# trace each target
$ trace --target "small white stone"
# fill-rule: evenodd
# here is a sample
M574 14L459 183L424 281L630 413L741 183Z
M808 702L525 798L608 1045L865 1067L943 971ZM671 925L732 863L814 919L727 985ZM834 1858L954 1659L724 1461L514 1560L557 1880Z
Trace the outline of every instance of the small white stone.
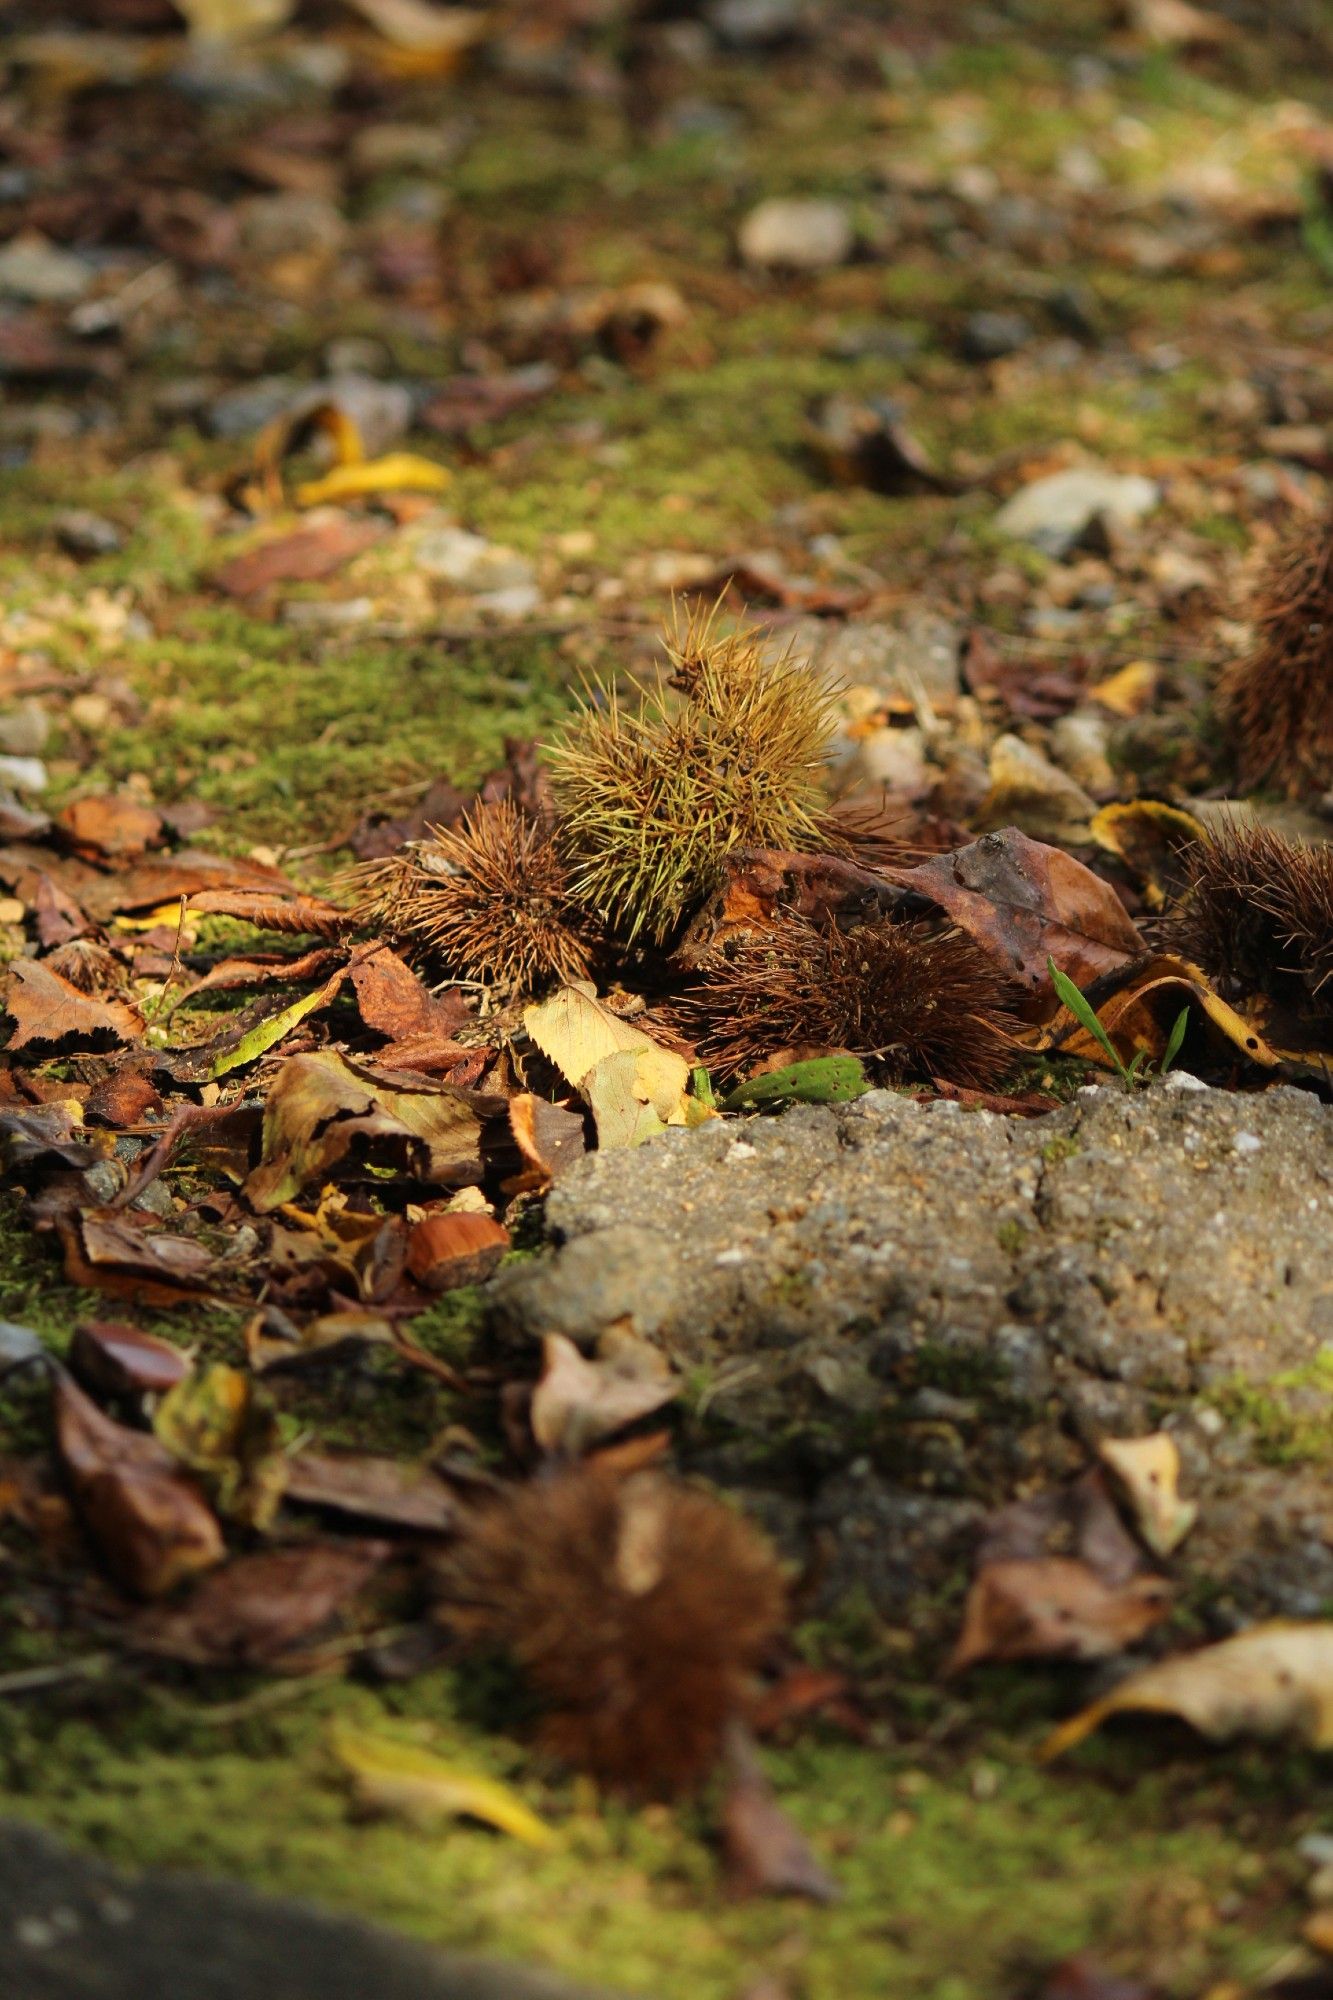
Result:
M743 1248L733 1247L718 1253L715 1257L715 1266L735 1266L740 1265L747 1261L748 1254Z
M749 1160L757 1157L757 1149L752 1143L745 1141L737 1141L732 1147L730 1156L732 1160Z
M1258 1135L1247 1131L1243 1131L1235 1136L1233 1143L1233 1149L1237 1154L1248 1155L1256 1153L1262 1148L1262 1141Z
M1206 1092L1210 1086L1188 1072L1180 1069L1172 1069L1163 1081L1162 1086L1165 1090L1179 1092Z

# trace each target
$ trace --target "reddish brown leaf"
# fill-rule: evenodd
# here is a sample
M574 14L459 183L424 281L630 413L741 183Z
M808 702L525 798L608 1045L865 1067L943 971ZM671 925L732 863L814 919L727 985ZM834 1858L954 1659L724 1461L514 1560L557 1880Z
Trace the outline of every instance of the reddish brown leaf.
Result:
M91 858L128 859L136 858L162 842L163 820L157 811L130 798L114 795L95 795L71 801L57 816L56 826L75 849Z
M1033 840L1011 827L984 837L950 854L935 856L912 868L887 867L883 872L891 881L941 909L997 961L1007 974L1044 999L1050 996L1047 956L1080 986L1144 953L1145 943L1114 890L1065 851Z
M890 914L906 900L888 871L872 870L833 854L803 854L772 850L750 850L728 857L726 883L690 926L676 956L684 966L693 967L734 933L772 926L780 911L790 910L819 922Z
M271 955L222 960L190 985L173 991L173 1009L198 994L207 991L263 988L275 984L297 984L323 980L344 956L336 947L319 946L295 958L281 958Z
M509 1101L508 1114L511 1133L525 1163L526 1173L520 1178L523 1190L541 1191L587 1151L585 1114L529 1093L521 1093ZM506 1191L518 1191L511 1185Z
M79 906L49 875L41 874L36 881L33 908L38 939L45 950L85 935L91 927Z
M387 1543L345 1541L280 1549L235 1559L200 1582L182 1607L156 1608L140 1616L130 1628L130 1643L141 1650L201 1666L306 1668L309 1660L292 1658L295 1651L335 1635L352 1603L391 1553Z
M64 1043L97 1046L134 1040L143 1034L144 1020L133 1006L116 1000L100 1001L89 997L41 961L20 959L11 963L4 1009L15 1025L7 1045L10 1052L33 1045L53 1046Z
M431 995L418 976L387 946L379 944L353 958L350 971L360 1014L364 1025L395 1043L414 1040L446 1040L468 1015L465 1001L455 990L442 998Z
M226 1554L219 1525L197 1485L177 1469L171 1457L151 1435L130 1430L107 1417L65 1376L56 1388L57 1437L61 1456L71 1481L80 1515L117 1578L134 1593L148 1598L163 1595L187 1577L216 1564Z
M509 1232L490 1216L472 1212L429 1215L414 1225L408 1240L407 1268L417 1281L435 1292L481 1282L491 1274L509 1246Z
M179 1348L135 1327L117 1322L89 1321L76 1326L69 1352L69 1364L85 1386L106 1396L163 1394L190 1374L190 1361Z
M222 915L248 922L261 930L316 935L336 935L347 927L347 912L320 898L297 893L287 895L242 889L205 889L189 895L189 910L196 915Z
M233 557L219 568L212 579L216 588L232 598L244 599L261 595L279 583L317 581L333 575L351 559L379 539L381 530L371 521L334 519L320 526L313 526L270 539Z
M93 1084L85 1105L85 1115L90 1120L120 1129L140 1124L146 1118L162 1114L163 1104L160 1094L147 1076L135 1069L117 1071Z

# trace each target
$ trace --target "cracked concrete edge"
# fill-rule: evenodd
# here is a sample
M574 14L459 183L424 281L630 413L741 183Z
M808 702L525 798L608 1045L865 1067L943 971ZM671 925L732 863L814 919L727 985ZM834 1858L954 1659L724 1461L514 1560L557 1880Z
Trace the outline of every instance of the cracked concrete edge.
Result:
M9 2000L615 2000L615 1996L512 1964L432 1948L367 1922L200 1874L159 1870L131 1876L72 1850L38 1826L0 1818L0 1992Z

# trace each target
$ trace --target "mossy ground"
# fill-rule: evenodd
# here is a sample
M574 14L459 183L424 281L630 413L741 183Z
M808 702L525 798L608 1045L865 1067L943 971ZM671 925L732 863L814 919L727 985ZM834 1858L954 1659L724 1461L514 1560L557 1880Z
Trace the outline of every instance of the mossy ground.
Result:
M312 632L217 600L208 505L239 453L184 430L161 436L130 398L123 435L44 440L0 492L0 569L7 645L41 653L91 691L115 679L135 700L100 729L57 715L52 794L143 779L157 798L204 797L220 814L205 841L289 849L293 871L314 880L361 811L445 772L467 783L498 759L505 735L540 734L563 709L577 672L616 663L664 610L662 597L617 588L644 553L762 548L785 507L912 594L926 569L947 601L951 577L992 556L989 494L893 499L829 484L802 443L807 405L827 392L899 397L925 448L943 464L1032 455L1072 437L1123 465L1189 470L1237 447L1213 401L1235 372L1216 318L1241 282L1270 330L1328 309L1320 233L1238 236L1230 264L1152 274L1070 245L1051 275L1086 290L1106 328L1130 347L1173 346L1156 373L1083 364L1049 375L1017 362L996 380L958 362L957 332L969 311L1024 299L1022 258L972 262L922 244L809 281L740 282L729 261L735 218L763 193L828 192L861 203L887 167L947 168L962 124L981 128L967 160L1042 179L1071 146L1119 132L1108 170L1128 195L1202 155L1223 157L1255 188L1290 174L1277 98L1320 87L1278 35L1198 69L1163 53L1120 63L1075 106L1067 59L1101 49L1100 9L1027 7L973 33L965 23L912 68L811 91L800 69L720 62L709 88L736 123L637 142L605 106L482 86L471 100L480 131L453 180L460 263L479 272L515 237L551 237L570 282L612 284L648 274L680 285L691 313L642 367L596 359L540 408L479 432L446 499L462 523L537 560L545 589L575 593L578 615L461 638L393 622L395 582L373 550L333 594L367 588L385 614L388 636ZM631 1812L534 1765L494 1692L450 1668L385 1691L350 1680L268 1683L127 1677L109 1670L0 1703L0 1801L122 1861L212 1868L351 1908L448 1943L528 1957L635 1993L733 2000L762 1968L804 2000L887 1992L938 2000L1001 2000L1066 1952L1089 1947L1176 1995L1247 1990L1285 1959L1301 1910L1293 1842L1318 1816L1320 1772L1274 1750L1205 1752L1176 1735L1114 1734L1050 1771L1034 1762L1044 1727L1078 1697L1075 1679L1030 1671L983 1675L954 1692L908 1667L864 1745L814 1727L767 1757L781 1795L845 1891L835 1908L729 1901L721 1886L706 1806ZM432 1835L354 1817L326 1745L335 1715L401 1734L515 1783L563 1831L560 1851L544 1857L461 1825ZM393 371L445 375L456 361L384 301L338 289L234 333L249 372L313 373L326 342L355 332L382 341ZM335 1382L277 1390L284 1415L350 1447L418 1451L460 1412L436 1385L371 1367ZM2 1311L62 1344L75 1320L110 1308L59 1283L50 1250L0 1217ZM844 1625L801 1635L810 1657L837 1665L910 1659L910 1636L883 1632L848 1606ZM95 508L127 531L123 550L80 566L56 550L51 524L70 505ZM143 1322L210 1353L240 1357L238 1321L185 1308ZM1268 1428L1276 1452L1302 1447L1308 1433L1238 1384L1223 1414ZM460 1360L476 1324L476 1299L448 1301L416 1337ZM0 1676L50 1663L49 1643L6 1616L0 1571ZM21 1451L44 1437L44 1402L30 1385L0 1403L8 1444ZM888 324L908 337L902 350L847 357L832 334ZM1157 640L1171 657L1190 649L1146 620L1108 647L1107 668ZM1230 546L1244 530L1203 500L1193 528ZM408 95L403 115L435 116L437 101ZM584 615L602 584L607 615ZM223 316L213 359L234 336Z

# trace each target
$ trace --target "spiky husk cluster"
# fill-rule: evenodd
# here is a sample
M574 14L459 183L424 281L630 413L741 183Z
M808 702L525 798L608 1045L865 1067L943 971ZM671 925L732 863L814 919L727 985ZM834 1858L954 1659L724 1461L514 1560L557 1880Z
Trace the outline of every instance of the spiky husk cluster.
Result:
M1305 845L1264 827L1233 825L1204 836L1184 852L1188 886L1161 925L1162 942L1199 966L1224 998L1237 999L1260 995L1293 1001L1304 1008L1322 996L1333 1012L1333 991L1325 991L1333 971L1333 847Z
M697 1490L653 1472L624 1478L588 1465L517 1488L482 1514L452 1555L447 1592L474 1641L508 1653L542 1706L541 1741L559 1759L631 1794L661 1796L681 1792L704 1776L718 1754L724 1728L747 1705L752 1675L784 1621L785 1587L776 1558L765 1540L729 1507Z
M575 895L626 942L670 940L688 913L720 883L725 855L740 847L818 847L824 830L820 773L834 726L830 690L789 659L766 660L756 631L717 635L712 616L676 631L668 645L677 699L645 693L634 710L623 707L613 691L604 691L548 749L554 794L563 814L561 834Z
M571 899L566 865L549 829L505 799L465 814L456 828L441 829L397 855L354 872L355 922L423 949L454 976L481 980L507 993L531 993L549 984L588 976L592 946L589 921Z
M1333 786L1333 513L1307 523L1273 555L1260 581L1256 611L1256 641L1250 653L1223 675L1218 695L1238 750L1243 783L1254 785L1267 780L1279 783L1293 796Z
M845 931L787 915L770 930L738 938L708 968L702 981L674 1010L675 1024L696 1040L700 1058L723 1075L743 1073L779 1049L842 1049L873 1058L879 1073L891 1078L936 1077L966 1086L992 1086L1013 1063L1011 990L980 948L960 931L935 932L925 925L879 920Z

